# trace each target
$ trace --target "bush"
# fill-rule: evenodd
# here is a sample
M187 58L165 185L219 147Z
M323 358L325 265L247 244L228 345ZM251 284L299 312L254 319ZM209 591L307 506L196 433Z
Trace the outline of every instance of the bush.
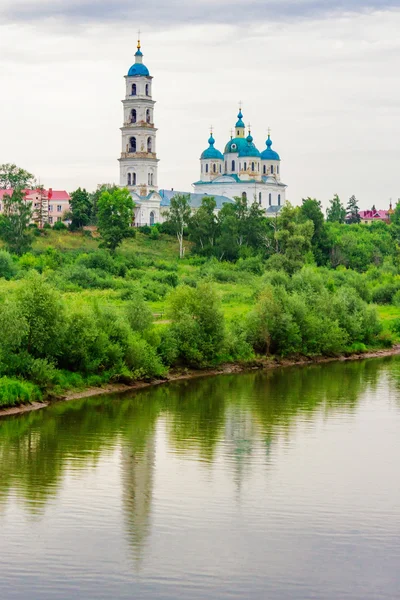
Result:
M373 289L372 294L372 299L374 303L381 304L391 304L395 295L399 290L399 285L394 283L387 283L389 284L380 285Z
M168 314L172 321L171 334L176 340L179 353L179 358L182 363L190 366L199 367L217 363L224 354L225 334L225 326L220 301L213 286L208 283L202 283L195 289L185 286L178 287L171 295L169 303Z
M67 226L64 222L60 221L57 221L53 226L53 230L58 231L67 231Z
M33 384L25 381L21 381L7 377L2 377L0 380L0 406L4 408L35 401L40 401L42 397L40 390Z

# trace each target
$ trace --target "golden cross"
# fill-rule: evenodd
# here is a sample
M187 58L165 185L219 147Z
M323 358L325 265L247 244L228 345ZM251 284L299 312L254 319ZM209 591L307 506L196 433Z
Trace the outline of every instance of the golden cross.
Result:
M138 33L138 44L137 48L140 49L141 47L140 36L141 38L141 31L139 28Z

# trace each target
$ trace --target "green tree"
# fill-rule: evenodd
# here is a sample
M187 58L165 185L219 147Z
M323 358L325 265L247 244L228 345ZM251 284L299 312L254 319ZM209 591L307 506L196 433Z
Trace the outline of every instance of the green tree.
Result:
M299 211L301 221L311 220L314 225L314 229L311 241L313 253L317 264L320 265L326 264L329 254L328 241L323 212L321 202L315 199L309 197L302 200L302 205Z
M167 218L172 231L173 231L177 238L179 243L179 255L182 259L184 255L183 239L184 237L184 231L188 224L190 219L191 213L190 202L189 204L190 197L189 195L177 194L171 199Z
M0 189L20 189L29 188L33 187L35 180L34 175L23 169L18 167L14 164L0 164Z
M105 183L103 184L98 184L96 190L89 195L89 199L92 207L91 214L91 221L90 219L91 224L97 224L97 215L98 201L101 195L105 191L111 192L119 188L115 184Z
M70 226L71 230L77 230L89 224L92 213L92 203L89 195L86 189L79 188L71 193L71 199L70 204L71 210L69 215L71 222Z
M218 222L215 213L216 203L213 197L209 196L202 197L201 205L189 220L188 229L190 239L195 243L194 251L203 254L209 255L213 253L218 232Z
M329 200L330 205L327 210L327 222L333 222L344 223L346 218L346 210L339 197L336 193L333 198L333 199Z
M135 232L132 227L133 217L134 203L128 189L124 188L115 188L117 189L102 192L98 201L98 229L102 238L102 246L114 251L121 244L124 239L135 236Z
M347 206L347 215L346 220L349 224L358 223L359 223L361 219L359 213L359 208L358 206L356 196L352 195L349 200Z
M8 249L15 254L21 255L30 248L33 238L33 232L27 227L32 219L32 211L31 204L26 202L25 195L22 190L15 189L10 197L7 193L3 199L3 213L0 217L0 237L6 244Z

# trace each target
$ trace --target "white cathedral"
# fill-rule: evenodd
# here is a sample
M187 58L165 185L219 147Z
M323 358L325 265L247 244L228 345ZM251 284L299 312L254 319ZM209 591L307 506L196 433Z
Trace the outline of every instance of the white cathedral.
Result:
M269 133L265 148L261 153L256 147L249 129L247 137L241 108L235 128L235 133L226 145L223 154L215 148L215 142L212 132L208 141L209 146L200 156L200 179L193 184L194 193L189 193L191 206L194 211L199 207L204 196L213 196L216 202L216 212L220 209L224 203L232 203L234 197L246 197L250 202L255 201L265 210L267 216L272 216L278 213L285 201L286 185L281 182L280 157L272 148L272 143ZM165 221L171 198L176 194L185 192L158 189L158 160L156 152L156 129L154 125L154 108L155 102L152 98L152 78L147 67L143 63L143 56L139 39L134 63L125 77L126 83L126 95L123 101L124 119L122 129L122 150L120 160L120 186L129 188L135 204L135 226L151 225Z

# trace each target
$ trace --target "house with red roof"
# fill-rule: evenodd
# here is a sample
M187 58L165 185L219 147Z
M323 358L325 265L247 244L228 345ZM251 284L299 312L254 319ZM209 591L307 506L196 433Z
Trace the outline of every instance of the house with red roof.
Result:
M52 225L57 222L62 222L66 221L66 216L70 209L70 196L66 191L49 189L47 190L42 189L30 190L24 190L26 202L32 204L33 216L32 222L37 223L39 227L43 227L44 223L48 223ZM3 211L4 207L4 195L12 195L13 189L7 189L5 190L0 190L0 215Z
M392 207L392 203L391 202L389 210L376 210L373 206L373 209L369 210L359 211L360 218L362 223L369 224L373 222L378 221L389 223L390 222L390 218L394 211Z

